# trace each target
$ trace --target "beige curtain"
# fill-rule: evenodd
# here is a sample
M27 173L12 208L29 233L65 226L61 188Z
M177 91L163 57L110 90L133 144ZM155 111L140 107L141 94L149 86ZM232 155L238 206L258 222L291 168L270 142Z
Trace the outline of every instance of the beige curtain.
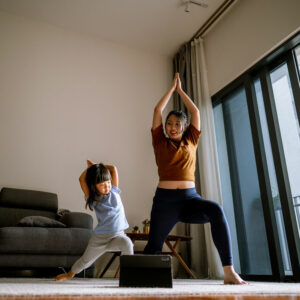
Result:
M194 40L191 44L187 44L183 46L175 57L174 62L174 72L179 72L182 82L183 88L195 103L200 110L202 134L199 141L197 157L196 186L197 190L203 198L215 201L222 204L221 195L221 188L218 167L217 153L213 117L213 113L211 100L209 93L203 40L201 38ZM178 229L180 233L192 236L193 239L186 249L181 249L185 255L193 272L200 278L207 278L218 279L223 277L223 271L219 256L213 242L209 224L202 225L192 224L179 224ZM174 104L174 109L183 109L183 105L178 97L175 95Z
M209 92L204 47L204 41L200 38L191 42L191 57L192 79L192 84L194 92L194 100L200 111L202 134L199 141L198 150L198 165L200 176L201 196L206 199L212 200L222 204L221 193L221 186L219 174L217 151L214 125L212 104ZM205 244L207 257L208 277L211 278L222 278L223 274L222 265L218 254L213 242L209 223L204 225L205 239ZM193 242L191 246L191 260L192 268L199 272L202 270L196 270L201 263L198 258L197 251L199 244L203 243L203 240L198 238L197 234L199 225L192 224L190 229L193 237Z

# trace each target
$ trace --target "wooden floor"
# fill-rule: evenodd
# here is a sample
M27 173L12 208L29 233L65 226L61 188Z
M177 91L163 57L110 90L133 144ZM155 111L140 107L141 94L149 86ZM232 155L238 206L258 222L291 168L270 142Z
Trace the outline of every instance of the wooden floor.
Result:
M254 295L256 296L246 295L209 295L205 296L187 295L175 295L149 296L133 296L135 297L127 296L88 296L90 295L84 296L85 295L81 296L0 296L0 300L27 300L31 299L36 300L72 300L70 299L79 300L83 299L86 300L149 300L160 299L189 300L189 299L193 300L197 299L198 300L270 300L300 300L300 296L284 296L264 295L260 296Z

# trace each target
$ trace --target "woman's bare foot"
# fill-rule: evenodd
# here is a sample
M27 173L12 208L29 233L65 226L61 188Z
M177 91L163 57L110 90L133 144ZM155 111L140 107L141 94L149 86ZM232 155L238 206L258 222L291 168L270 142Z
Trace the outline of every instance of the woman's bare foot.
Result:
M224 284L249 284L243 280L235 271L233 267L234 266L225 266L223 267L224 271Z
M67 272L69 273L64 273L57 276L56 275L56 279L55 280L60 282L64 282L63 281L72 279L75 275L76 274L71 271Z

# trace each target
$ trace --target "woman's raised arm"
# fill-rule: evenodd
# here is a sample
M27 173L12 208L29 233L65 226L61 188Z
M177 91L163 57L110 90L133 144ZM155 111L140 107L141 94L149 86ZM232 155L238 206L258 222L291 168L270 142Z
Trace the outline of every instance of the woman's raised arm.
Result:
M191 115L191 119L190 123L198 130L200 131L201 127L200 122L200 115L199 110L192 100L189 97L182 89L181 85L181 81L179 77L179 73L176 73L175 77L177 78L177 84L176 89L181 98L184 103L184 104Z
M171 87L167 93L162 97L155 107L153 117L152 129L154 130L156 128L161 125L162 121L162 113L171 97L176 88L177 83L177 79L176 76L175 76Z

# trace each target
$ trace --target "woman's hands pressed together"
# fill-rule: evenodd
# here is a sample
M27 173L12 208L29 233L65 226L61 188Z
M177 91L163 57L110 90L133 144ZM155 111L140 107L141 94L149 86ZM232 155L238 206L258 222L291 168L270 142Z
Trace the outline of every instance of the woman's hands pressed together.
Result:
M179 75L179 73L177 73L176 72L175 77L177 81L176 90L179 94L180 91L182 91L182 87L181 82Z

